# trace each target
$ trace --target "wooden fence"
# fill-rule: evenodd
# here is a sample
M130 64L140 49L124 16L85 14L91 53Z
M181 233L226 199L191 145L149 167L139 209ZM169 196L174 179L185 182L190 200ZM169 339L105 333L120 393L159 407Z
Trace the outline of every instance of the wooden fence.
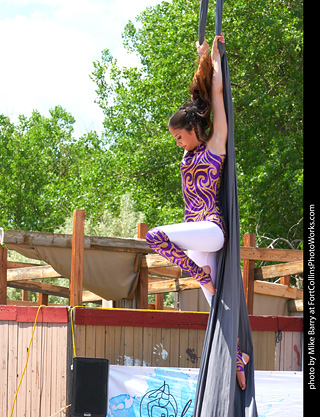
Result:
M68 316L66 308L55 308L47 307L40 311L37 324L29 353L29 359L24 376L22 380L13 411L12 417L30 417L39 416L48 417L54 414L66 406L67 352L67 330ZM1 360L0 375L1 396L0 401L0 416L10 416L15 396L27 359L29 345L33 330L37 307L22 307L0 306L0 356ZM64 416L62 412L56 416Z
M199 367L201 358L203 342L209 313L196 313L110 309L95 309L75 308L73 316L75 335L75 344L77 356L109 358L111 364L126 365L188 367ZM41 307L29 354L29 361L16 400L13 417L38 417L65 416L69 409L70 401L70 365L73 353L70 320L70 307ZM1 388L0 403L0 412L3 417L10 415L15 396L26 362L30 340L38 307L0 306L0 384ZM302 319L295 317L265 317L249 316L253 338L256 370L271 370L298 371L302 369Z
M184 367L199 367L201 359L203 345L208 317L208 313L170 312L131 310L99 310L75 309L76 339L76 351L78 356L99 357L107 357L112 364L127 365ZM301 370L302 338L302 318L293 317L269 317L249 316L253 339L256 370Z

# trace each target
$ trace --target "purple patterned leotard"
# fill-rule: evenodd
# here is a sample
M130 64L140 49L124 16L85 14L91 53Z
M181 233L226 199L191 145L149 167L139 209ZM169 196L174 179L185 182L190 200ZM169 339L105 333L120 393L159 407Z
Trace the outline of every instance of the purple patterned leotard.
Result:
M182 187L185 204L185 222L209 221L216 223L221 229L226 238L226 230L225 223L223 218L220 197L220 188L221 180L225 158L225 155L217 155L212 153L207 147L206 143L202 143L192 151L186 152L180 166L182 181Z
M193 150L186 153L181 163L182 186L185 203L185 222L209 221L217 224L221 229L225 238L225 224L222 215L220 200L220 185L224 160L225 156L216 155L209 151L205 143L202 143ZM153 228L146 234L146 240L151 248L171 262L187 272L203 285L211 281L211 276L207 273L190 258L187 255L184 251L173 242L171 242L169 238L161 228Z

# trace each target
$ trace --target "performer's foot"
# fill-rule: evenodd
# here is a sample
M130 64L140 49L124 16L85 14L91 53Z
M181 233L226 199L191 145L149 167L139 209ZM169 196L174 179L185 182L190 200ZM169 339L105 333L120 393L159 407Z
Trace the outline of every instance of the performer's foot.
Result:
M238 356L237 361L237 373L236 371L237 380L241 389L244 390L245 390L246 386L246 381L244 369L244 366L249 362L250 358L248 354L244 353L242 353L241 360Z
M212 282L212 280L209 281L209 282L205 284L201 284L202 286L208 290L211 294L215 295L215 288ZM206 274L210 274L211 273L211 269L210 266L206 265L207 266L203 266L202 268Z

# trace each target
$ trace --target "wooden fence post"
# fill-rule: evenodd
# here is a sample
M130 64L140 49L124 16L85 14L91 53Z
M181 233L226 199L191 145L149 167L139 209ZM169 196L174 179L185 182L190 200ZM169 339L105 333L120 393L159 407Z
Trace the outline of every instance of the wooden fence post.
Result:
M163 310L164 308L164 293L159 293L155 294L155 310Z
M83 277L84 244L84 230L85 210L74 210L73 217L73 225L72 248L71 271L70 283L69 287L70 293L70 306L82 305Z
M140 269L139 280L137 288L137 308L140 309L148 309L148 267L141 267ZM146 235L148 231L148 223L138 223L138 230L137 237L143 239L145 239ZM145 262L142 263L146 264Z
M280 277L280 284L290 286L290 275L286 275L288 276L284 276Z
M5 305L7 304L7 249L5 248L0 244L0 304Z
M253 260L244 259L243 264L243 282L247 306L248 314L252 315L253 313L254 286L254 273L255 261ZM244 246L249 247L255 247L256 239L256 234L250 233L244 234Z
M38 303L39 307L40 305L44 305L48 306L48 294L40 293L38 295Z

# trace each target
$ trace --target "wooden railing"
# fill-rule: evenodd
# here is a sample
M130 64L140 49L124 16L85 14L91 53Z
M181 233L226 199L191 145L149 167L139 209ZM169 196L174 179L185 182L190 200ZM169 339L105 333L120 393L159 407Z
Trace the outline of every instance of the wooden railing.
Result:
M102 250L120 250L133 251L137 253L135 268L139 271L139 281L136 291L136 300L137 308L148 309L148 294L155 294L155 309L159 310L163 309L163 293L199 288L199 284L193 279L189 277L179 268L169 263L150 249L144 239L148 229L148 224L144 223L138 224L138 239L101 238L98 243L94 237L83 236L84 210L74 210L74 232L70 239L62 239L61 235L29 232L17 232L14 237L16 243L26 241L42 245L68 247L72 244L72 270L69 288L62 287L42 282L35 282L34 279L58 277L60 276L50 265L38 266L27 264L7 261L7 250L0 246L0 304L7 304L7 286L24 290L39 292L39 304L48 304L48 294L56 295L69 298L69 305L81 305L85 300L82 285L83 252L84 248L98 247ZM245 293L249 314L253 314L253 298L255 292L270 295L277 295L294 300L304 298L301 290L290 286L290 275L303 273L303 251L297 250L261 248L255 247L255 234L244 234L244 246L240 248L240 256L243 261L243 280ZM265 261L280 262L275 265L255 267L255 261ZM264 280L280 277L280 284L273 284ZM100 298L91 294L90 300ZM299 309L302 309L300 301Z
M240 256L243 261L243 271L242 271L245 294L247 303L248 313L253 315L253 304L254 292L269 295L277 295L288 298L295 299L303 299L303 292L295 287L290 287L290 275L295 275L303 272L303 251L299 250L260 248L255 247L256 234L244 234L244 246L240 248ZM148 288L149 294L161 294L173 291L181 291L191 289L196 289L200 287L197 281L187 276L181 269L174 266L158 255L147 255L143 261L142 266L147 268L149 273L149 283ZM282 262L274 265L259 267L255 267L255 261L259 261ZM264 281L272 278L280 278L280 284L265 283ZM158 309L162 307L158 305Z

